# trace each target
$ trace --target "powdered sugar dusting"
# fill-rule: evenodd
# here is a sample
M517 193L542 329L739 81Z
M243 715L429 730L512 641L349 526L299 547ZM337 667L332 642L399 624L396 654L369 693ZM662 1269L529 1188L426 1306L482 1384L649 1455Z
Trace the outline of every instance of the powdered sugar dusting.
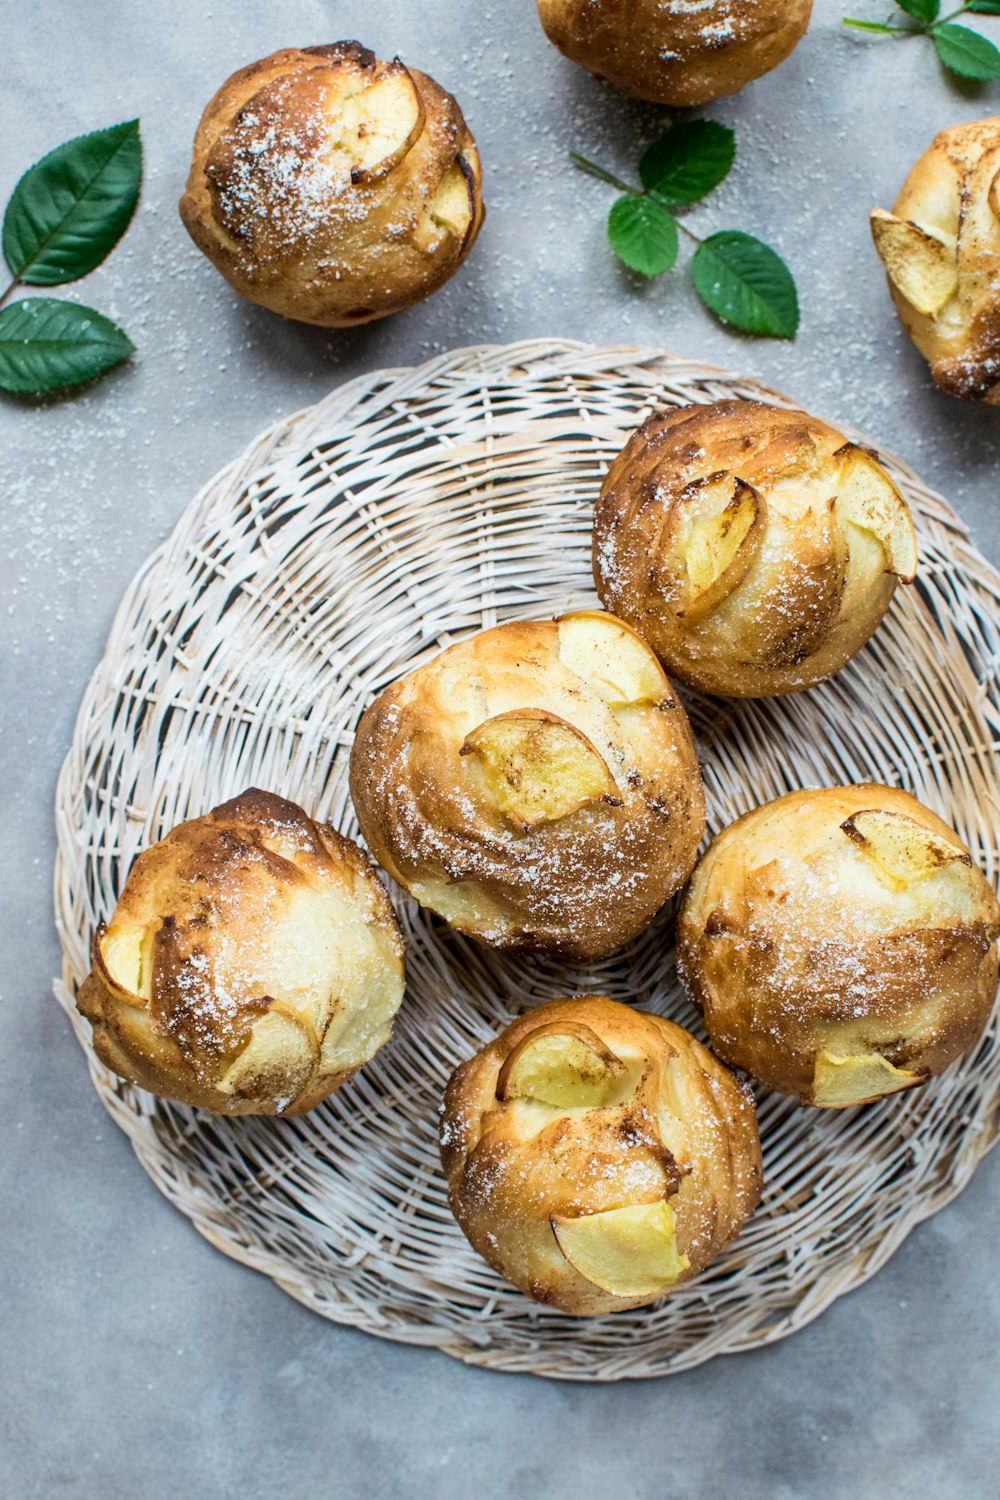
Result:
M332 150L322 96L314 89L308 104L303 106L304 84L297 74L272 82L266 118L248 108L240 112L225 133L225 173L210 163L205 170L214 187L220 220L234 236L253 245L259 231L266 234L272 254L288 253L308 244L311 235L334 214L363 214L362 205L349 206L343 198L350 185L349 158Z

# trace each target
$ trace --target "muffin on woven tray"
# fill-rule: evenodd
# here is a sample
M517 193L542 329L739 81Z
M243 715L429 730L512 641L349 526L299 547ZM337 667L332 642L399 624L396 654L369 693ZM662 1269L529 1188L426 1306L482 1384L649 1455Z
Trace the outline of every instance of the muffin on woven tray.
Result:
M361 831L377 861L422 904L481 942L585 958L605 957L635 936L691 872L704 826L704 793L688 720L652 652L626 624L601 612L579 612L553 620L509 623L458 642L381 693L362 716L351 755L350 787Z
M97 930L91 972L79 991L78 1007L92 1023L95 1050L106 1066L153 1092L221 1114L301 1114L344 1083L387 1040L403 993L403 943L388 895L361 849L327 825L315 823L295 804L263 791L251 790L202 816L181 824L136 859L109 924Z
M497 1271L531 1297L570 1313L596 1315L653 1302L700 1272L738 1232L759 1201L762 1171L754 1107L748 1091L690 1034L670 1021L594 995L542 1004L508 1026L493 1042L456 1069L448 1085L441 1114L440 1143L452 1211L471 1244Z
M875 245L885 267L893 300L905 330L929 363L935 383L953 395L1000 405L1000 116L942 130L912 168L890 213L875 208L870 221Z
M404 309L439 288L460 267L476 238L484 216L479 155L456 101L429 77L396 59L386 63L355 41L317 47L284 49L233 74L207 105L196 135L191 170L179 212L192 238L238 293L287 317L332 327L362 323Z
M783 62L807 29L813 0L658 0L537 0L540 20L549 39L571 60L629 93L656 103L687 107L733 93Z
M722 696L763 697L806 689L840 669L867 641L887 611L898 581L911 582L917 565L914 532L906 502L876 454L805 413L751 401L728 400L655 412L633 433L611 465L595 509L592 570L603 605L626 620L650 643L671 675L702 691Z
M873 783L794 792L747 813L717 836L695 871L682 904L677 931L679 972L702 1012L711 1042L719 1056L772 1087L814 1105L845 1108L923 1084L975 1043L990 1015L996 991L1000 903L953 829L906 792Z

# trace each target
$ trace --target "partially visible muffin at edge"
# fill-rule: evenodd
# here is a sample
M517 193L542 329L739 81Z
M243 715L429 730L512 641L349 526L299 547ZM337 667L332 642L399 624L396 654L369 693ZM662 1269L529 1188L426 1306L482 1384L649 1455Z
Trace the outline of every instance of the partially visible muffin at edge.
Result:
M716 835L685 891L677 926L677 966L694 1002L702 1011L712 1047L723 1060L805 1103L826 1107L849 1107L920 1086L974 1045L991 1015L997 987L1000 902L955 831L909 793L877 783L795 791L752 810Z
M871 214L871 229L899 318L914 344L928 361L935 384L954 396L1000 405L1000 116L958 125L939 132L908 174L891 213L877 207Z
M671 3L666 0L537 0L540 21L549 39L567 57L600 78L637 97L659 104L690 107L733 93L782 63L807 30L813 0L699 0L695 3Z

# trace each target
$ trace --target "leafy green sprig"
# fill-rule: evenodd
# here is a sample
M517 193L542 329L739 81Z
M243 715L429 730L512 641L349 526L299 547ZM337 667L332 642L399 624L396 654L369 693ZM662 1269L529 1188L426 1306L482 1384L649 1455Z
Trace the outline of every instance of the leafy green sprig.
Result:
M105 259L129 226L138 198L143 170L138 120L133 120L75 138L41 158L19 180L8 203L2 225L2 253L13 278L0 298L1 306L19 286L58 286L84 277ZM78 303L46 297L26 297L0 310L0 388L12 393L36 395L65 389L97 378L130 355L135 348L125 333L102 314Z
M930 37L945 68L966 79L985 80L1000 78L1000 50L986 38L969 28L954 24L956 18L964 14L1000 15L1000 0L971 0L944 16L940 16L941 0L895 0L896 5L911 19L905 24L880 23L853 18L844 18L843 25L867 32L905 37L925 35Z
M727 177L735 159L734 131L714 120L698 119L677 123L643 153L638 164L639 188L575 152L569 156L581 170L617 188L622 195L612 205L608 218L608 236L614 253L632 270L651 279L670 270L677 261L681 233L697 245L689 267L694 285L703 303L723 322L754 335L793 338L800 322L796 286L788 268L772 248L745 232L722 229L700 240L676 215L705 196Z

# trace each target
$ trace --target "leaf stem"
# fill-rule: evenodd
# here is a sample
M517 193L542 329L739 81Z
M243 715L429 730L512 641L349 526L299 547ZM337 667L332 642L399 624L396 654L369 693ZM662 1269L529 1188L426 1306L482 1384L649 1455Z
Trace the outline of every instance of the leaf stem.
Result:
M10 284L0 297L0 307L5 302L20 283L20 277L15 277Z
M939 17L931 23L929 29L946 24L952 21L957 17L966 13L969 9L968 4L964 4L944 17Z
M577 167L591 175L616 187L623 192L636 197L643 196L641 191L592 161L575 152L570 152L569 156Z
M608 182L630 196L638 198L648 198L667 210L680 230L695 244L701 244L702 240L689 229L678 216L676 206L662 197L655 191L645 191L636 188L578 153L569 152L570 159L581 169L603 181Z
M904 26L896 26L884 23L870 22L854 18L843 18L842 25L865 31L883 34L912 35L918 34L924 29Z

